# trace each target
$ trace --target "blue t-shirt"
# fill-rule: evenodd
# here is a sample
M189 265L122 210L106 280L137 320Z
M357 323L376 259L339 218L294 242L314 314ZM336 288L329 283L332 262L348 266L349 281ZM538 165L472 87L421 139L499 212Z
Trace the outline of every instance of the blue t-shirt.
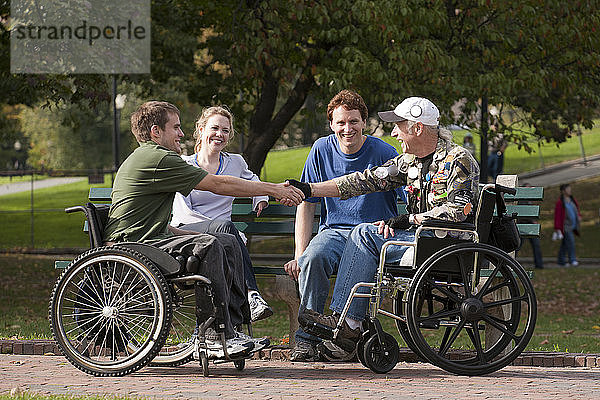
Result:
M574 230L577 225L577 209L573 201L564 201L564 204L566 212L566 216L563 229L566 230Z
M346 154L342 152L335 134L330 134L329 136L320 138L314 143L308 156L302 173L301 182L322 182L354 172L378 166L399 155L394 147L375 137L368 136L359 151L353 154ZM305 200L314 203L321 203L320 231L326 227L349 229L361 223L387 219L397 215L396 198L397 192L394 190L386 192L377 192L359 196L344 200L337 198L320 198L312 197Z

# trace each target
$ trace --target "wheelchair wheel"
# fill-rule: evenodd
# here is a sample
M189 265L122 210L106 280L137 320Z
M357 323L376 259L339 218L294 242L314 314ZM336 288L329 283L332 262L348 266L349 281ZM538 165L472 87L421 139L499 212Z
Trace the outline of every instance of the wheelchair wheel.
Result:
M167 338L165 343L157 355L150 364L150 366L180 366L193 360L194 342L196 334L195 295L193 287L180 287L172 285L171 290L173 309L173 317Z
M239 360L235 360L234 363L235 368L240 371L244 370L245 366L245 359L241 359Z
M411 336L406 322L401 320L395 320L396 326L402 338L410 350L414 352L422 361L428 361L425 357L421 352L418 346L413 341ZM402 315L406 316L406 312L404 310L403 299L402 301L404 292L398 292L397 296L393 297L393 306L394 314L399 316Z
M59 278L54 288L49 309L49 317L53 335L59 347L69 361L84 372L97 376L122 376L137 370L148 364L156 355L165 341L172 315L171 300L167 283L159 270L149 259L133 250L113 246L96 248L84 253L72 262Z
M375 334L371 335L366 341L364 345L363 352L364 364L375 373L387 373L395 367L399 360L399 348L396 339L391 335L383 331L383 336L380 341L379 335Z
M431 363L450 372L461 375L482 375L496 371L511 363L525 348L534 331L537 311L534 289L524 269L505 252L487 244L463 243L453 245L434 254L421 266L414 278L408 293L407 321L410 334L415 344ZM475 263L488 266L492 271L487 279L481 275L481 269L473 267ZM472 282L480 284L473 288ZM453 264L458 268L447 268ZM485 330L493 331L486 334Z

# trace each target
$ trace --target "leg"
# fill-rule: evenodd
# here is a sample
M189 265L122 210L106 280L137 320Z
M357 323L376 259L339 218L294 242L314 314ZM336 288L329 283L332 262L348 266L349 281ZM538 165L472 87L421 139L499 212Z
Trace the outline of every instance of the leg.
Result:
M219 313L221 317L216 321L216 325L222 325L227 338L235 337L235 333L229 311L229 304L233 279L230 267L227 261L227 255L223 246L214 235L203 234L196 235L181 235L159 241L152 244L155 246L169 253L179 253L187 257L193 255L197 256L201 260L199 273L205 276L211 280L211 286L216 307L220 309Z
M244 323L248 323L250 315L247 297L247 289L243 273L242 252L239 244L232 234L214 232L213 234L224 248L226 255L226 264L228 267L232 282L230 291L229 308L231 321L234 326L238 326Z
M346 241L349 230L329 229L325 229L313 238L304 252L298 261L301 269L298 282L301 301L300 308L300 313L306 308L322 313L329 293L330 284L329 279L332 274L336 273L339 263ZM321 339L319 339L302 331L302 329L298 329L296 333L296 341L302 341L317 342Z
M534 259L534 264L535 268L541 269L545 268L543 266L543 260L540 243L539 238L535 237L537 238L530 238L530 242L532 246Z
M386 239L381 235L377 233L377 227L367 223L356 226L351 232L342 256L334 289L333 298L330 309L338 313L342 312L347 300L354 285L360 282L373 282L377 271L380 252L384 243L389 240L397 240L410 241L414 240L414 232L399 230L394 237ZM368 304L368 298L356 298L352 300L347 317L359 321L364 320ZM392 262L399 261L408 247L402 246L392 246L387 249L386 262ZM368 289L363 288L358 292L369 293Z
M568 260L570 264L574 264L576 262L575 247L575 239L574 232L571 230L565 230L564 235L563 243L565 243L566 256L567 255L568 256Z
M566 237L567 235L566 230L563 235L563 238L560 245L557 262L560 266L564 266L566 263L567 243L566 243L568 239Z
M242 252L242 256L244 275L248 289L250 291L254 290L258 291L256 280L252 266L252 264L248 250L238 231L233 222L226 220L213 220L184 225L180 229L189 230L201 233L225 233L233 235L239 243Z

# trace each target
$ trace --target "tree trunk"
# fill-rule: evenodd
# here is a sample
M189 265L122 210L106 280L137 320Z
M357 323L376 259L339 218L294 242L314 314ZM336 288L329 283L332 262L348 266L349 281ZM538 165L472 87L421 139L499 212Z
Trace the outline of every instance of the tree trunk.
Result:
M310 72L310 68L306 67L299 76L294 87L284 104L273 117L277 96L278 83L267 67L263 82L261 95L250 121L248 140L244 153L250 169L257 174L259 174L266 159L267 154L275 144L292 118L301 108L307 96L314 84L314 78Z

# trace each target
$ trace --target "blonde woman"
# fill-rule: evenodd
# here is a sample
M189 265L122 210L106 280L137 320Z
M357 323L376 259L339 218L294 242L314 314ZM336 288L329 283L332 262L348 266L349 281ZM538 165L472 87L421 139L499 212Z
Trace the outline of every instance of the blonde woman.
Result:
M248 299L250 306L251 321L257 321L273 315L272 309L259 293L249 254L245 244L245 238L235 227L231 221L232 205L234 197L219 195L207 191L193 190L187 197L177 193L173 206L172 226L201 233L228 233L234 235L241 246L244 266L244 273L248 291ZM229 153L223 151L234 135L233 116L227 108L219 106L204 108L201 116L196 122L194 136L196 140L195 153L189 156L181 156L187 163L203 169L214 175L229 175L255 181L260 179L249 169L247 164L241 155ZM259 215L264 208L268 206L268 196L258 196L253 198L253 210Z

